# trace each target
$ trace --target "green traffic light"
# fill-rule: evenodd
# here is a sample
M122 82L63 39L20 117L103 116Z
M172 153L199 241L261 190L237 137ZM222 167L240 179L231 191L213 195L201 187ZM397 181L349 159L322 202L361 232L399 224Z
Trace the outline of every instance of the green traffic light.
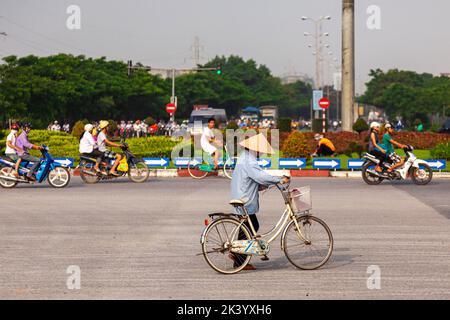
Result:
M222 73L221 69L219 69L216 71L217 75L221 75Z

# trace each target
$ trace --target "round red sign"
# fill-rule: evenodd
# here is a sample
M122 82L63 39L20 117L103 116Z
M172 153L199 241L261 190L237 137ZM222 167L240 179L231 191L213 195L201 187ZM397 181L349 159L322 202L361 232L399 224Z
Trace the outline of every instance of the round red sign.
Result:
M173 103L168 103L166 106L166 111L169 113L175 113L175 112L177 108L175 104Z
M320 107L324 109L326 109L330 106L330 102L327 98L323 98L318 101L320 102L318 102Z

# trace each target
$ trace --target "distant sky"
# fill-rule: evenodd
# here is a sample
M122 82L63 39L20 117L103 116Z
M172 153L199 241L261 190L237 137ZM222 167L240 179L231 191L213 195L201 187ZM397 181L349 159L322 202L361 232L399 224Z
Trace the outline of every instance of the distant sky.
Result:
M21 56L28 54L47 55L62 52L92 56L105 56L109 59L140 61L154 67L189 67L193 65L190 50L196 35L204 49L200 54L207 59L219 55L233 54L254 59L258 63L267 65L277 76L293 71L314 76L314 58L308 45L313 39L303 36L303 32L313 32L313 23L300 21L301 15L315 18L329 14L333 19L324 23L324 32L329 32L331 36L327 40L334 57L340 60L341 40L341 0L126 0L0 0L0 32L7 32L8 37L0 37L0 56L14 54ZM397 68L437 74L450 71L450 0L356 0L356 69L357 91L362 93L369 69L376 68L386 69ZM81 30L69 30L66 26L67 15L66 10L69 5L78 5L81 9ZM381 30L369 30L365 24L368 17L366 10L372 4L381 8Z

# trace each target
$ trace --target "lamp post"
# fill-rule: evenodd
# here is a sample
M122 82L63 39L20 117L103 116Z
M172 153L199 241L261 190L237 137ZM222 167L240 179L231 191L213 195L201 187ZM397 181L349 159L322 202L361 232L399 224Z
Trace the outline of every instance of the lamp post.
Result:
M322 37L330 36L328 32L322 33L322 23L327 20L331 20L331 16L327 16L323 16L318 19L313 19L309 17L303 16L302 15L301 20L305 21L309 20L313 22L315 27L315 31L313 35L308 32L304 32L304 36L310 36L314 37L315 43L315 53L316 58L315 65L315 86L317 90L322 87L321 71L322 45ZM313 47L310 44L309 47Z
M354 119L354 107L355 85L354 40L354 0L343 0L342 3L342 99L341 103L342 129L345 131L352 131L352 126Z

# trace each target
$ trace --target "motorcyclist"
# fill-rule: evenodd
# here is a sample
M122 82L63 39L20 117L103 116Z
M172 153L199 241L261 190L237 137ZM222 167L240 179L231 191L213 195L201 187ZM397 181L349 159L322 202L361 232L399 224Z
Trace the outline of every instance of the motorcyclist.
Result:
M375 157L380 160L379 164L375 167L375 170L379 173L383 172L382 165L383 163L386 159L386 151L379 143L379 137L380 123L376 122L372 122L370 125L370 130L369 141L368 152Z
M104 154L104 153L108 151L107 146L120 148L125 147L121 144L117 144L110 141L107 137L109 122L104 120L100 121L99 126L100 131L97 137L97 142L98 150ZM110 174L115 176L119 176L119 175L116 170L118 165L122 158L122 154L117 154L113 152L109 152L114 158L115 156L115 161L110 171Z
M403 149L407 146L393 140L391 134L393 134L395 131L391 124L387 123L385 126L386 131L384 135L383 134L382 145L386 151L387 156L392 155L395 153L393 145L398 146L396 147ZM387 172L390 173L397 168L402 166L404 164L404 160L402 158L400 161L394 164L389 168L388 168ZM389 156L386 160L392 163L392 161L390 157Z
M16 141L20 127L17 123L15 123L11 125L11 130L8 136L7 135L6 144L5 155L12 160L16 162L15 171L14 175L18 178L18 168L20 164L21 160L18 155L19 152L22 152L22 149L18 148L16 145Z
M29 132L32 130L32 126L29 122L22 125L23 130L21 134L17 137L16 142L16 147L22 150L18 154L19 158L33 164L26 176L30 180L36 180L34 175L40 163L40 159L36 157L29 154L28 151L30 149L39 150L43 150L43 147L35 145L29 142L28 137Z
M86 124L84 128L84 132L80 138L80 142L79 151L81 155L88 157L96 158L96 163L94 169L96 172L100 172L99 166L105 153L99 151L97 144L92 134L94 127L92 124Z

